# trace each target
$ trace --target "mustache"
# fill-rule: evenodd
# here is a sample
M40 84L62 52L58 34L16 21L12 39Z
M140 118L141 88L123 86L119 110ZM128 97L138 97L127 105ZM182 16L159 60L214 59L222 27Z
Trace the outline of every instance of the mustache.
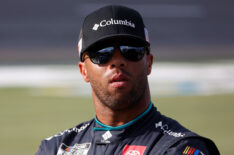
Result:
M115 73L121 73L127 76L131 76L131 74L127 71L125 71L127 70L123 68L120 68L116 70L120 70Z

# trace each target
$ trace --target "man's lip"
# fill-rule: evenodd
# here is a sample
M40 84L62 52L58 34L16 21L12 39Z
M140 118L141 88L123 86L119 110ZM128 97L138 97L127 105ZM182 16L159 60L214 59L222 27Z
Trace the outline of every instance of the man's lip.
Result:
M128 77L123 74L116 74L112 76L109 82L111 83L118 82L125 82L129 80Z

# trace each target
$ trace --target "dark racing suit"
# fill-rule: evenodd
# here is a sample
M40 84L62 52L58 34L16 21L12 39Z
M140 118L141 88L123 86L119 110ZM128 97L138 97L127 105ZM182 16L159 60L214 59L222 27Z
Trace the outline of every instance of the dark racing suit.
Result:
M47 139L43 140L36 154L37 155L183 155L218 155L219 153L218 149L212 141L206 138L200 136L190 131L182 126L174 120L160 114L151 103L147 110L135 119L124 125L116 127L107 126L101 123L95 118L90 121L81 124L73 128L69 129Z

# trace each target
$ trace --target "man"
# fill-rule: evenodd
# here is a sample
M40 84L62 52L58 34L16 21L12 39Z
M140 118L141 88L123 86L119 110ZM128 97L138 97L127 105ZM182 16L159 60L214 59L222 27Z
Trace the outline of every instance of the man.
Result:
M147 77L151 72L153 57L150 51L150 45L147 30L144 25L141 15L136 10L121 6L106 6L90 14L85 18L80 35L78 46L79 56L80 56L79 69L85 81L90 83L92 88L92 96L96 114L95 118L47 139L43 141L36 155L119 155L170 155L174 154L199 155L214 155L219 154L218 150L213 142L196 134L181 126L178 122L160 114L153 105L151 101L148 81Z

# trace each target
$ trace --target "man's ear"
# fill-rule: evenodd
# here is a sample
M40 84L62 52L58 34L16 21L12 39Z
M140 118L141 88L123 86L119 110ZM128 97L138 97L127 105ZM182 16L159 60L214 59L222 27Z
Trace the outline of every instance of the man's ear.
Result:
M151 73L153 62L153 58L154 58L152 54L151 53L147 55L147 74L149 75Z
M83 62L79 62L78 65L80 72L83 77L83 78L86 82L90 82L90 81L88 77L86 66L87 65Z

